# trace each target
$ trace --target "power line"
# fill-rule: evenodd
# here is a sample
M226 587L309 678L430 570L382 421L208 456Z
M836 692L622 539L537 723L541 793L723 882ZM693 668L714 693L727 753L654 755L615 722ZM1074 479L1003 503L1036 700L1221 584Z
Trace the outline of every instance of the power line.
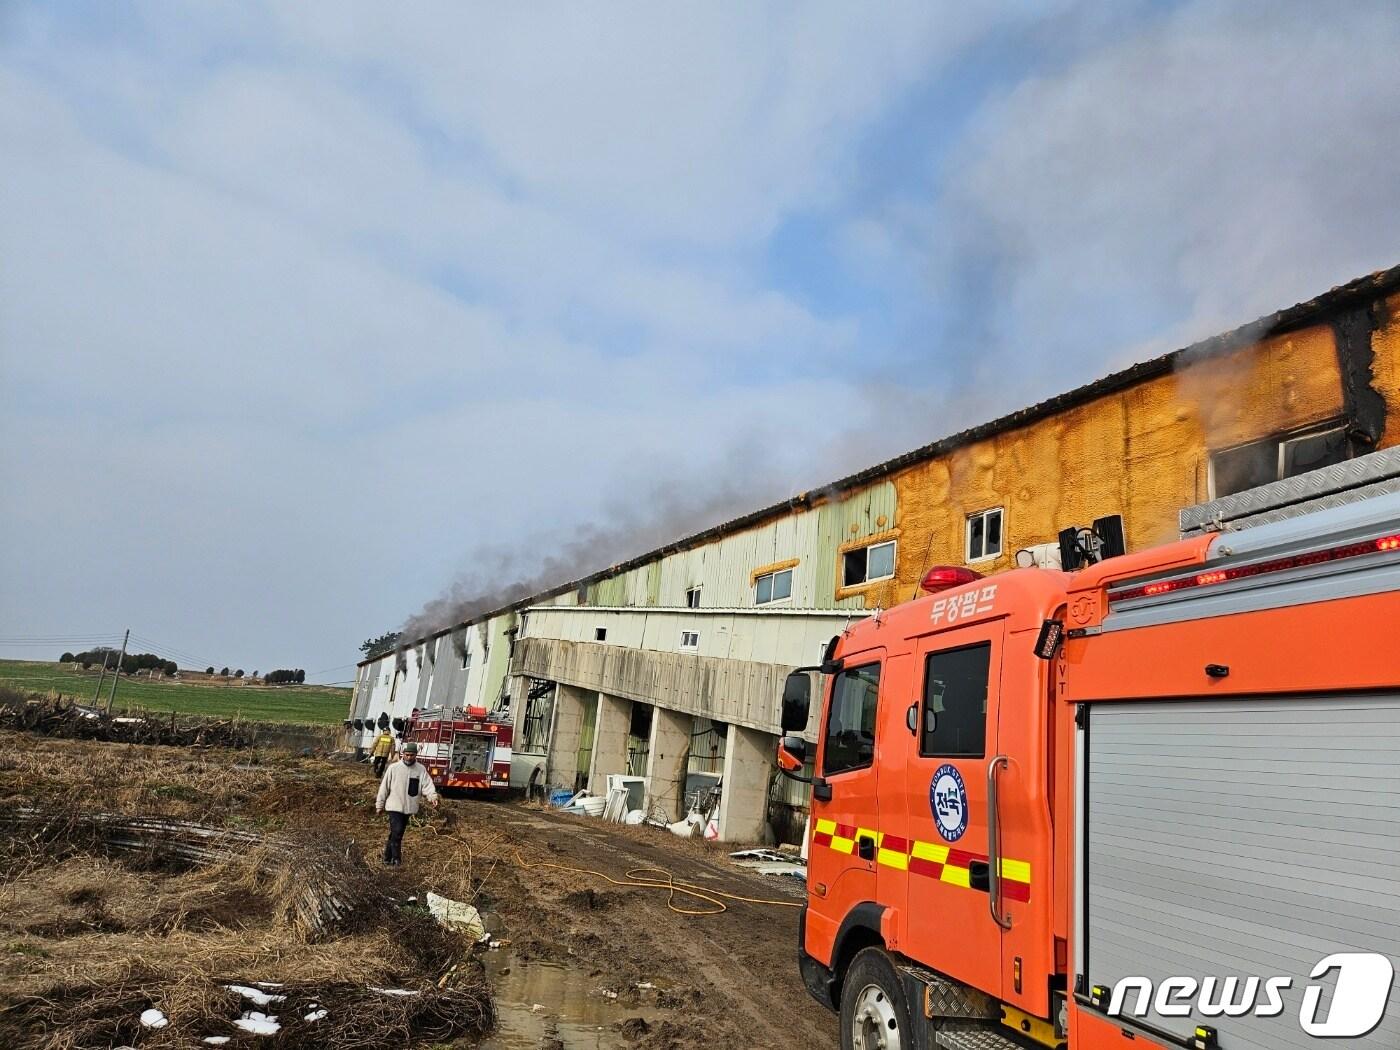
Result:
M347 663L349 664L340 665L313 672L308 672L308 677L321 674L328 673L332 671L339 670L348 667L354 667L359 665L356 663Z
M201 662L209 663L194 654L144 636L133 633L132 639L140 645L181 662L191 665Z
M104 635L62 636L25 637L21 636L6 636L0 637L0 644L17 645L79 644L100 642L107 639L114 639L120 636L114 634Z

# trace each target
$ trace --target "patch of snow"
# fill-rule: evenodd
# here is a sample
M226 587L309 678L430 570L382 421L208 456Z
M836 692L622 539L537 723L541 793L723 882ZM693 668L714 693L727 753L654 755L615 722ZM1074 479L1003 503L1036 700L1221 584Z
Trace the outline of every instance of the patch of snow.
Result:
M304 1017L304 1021L309 1023L318 1021L328 1016L328 1011L323 1008L314 1010Z
M230 1037L226 1036L208 1036L202 1040L205 1044L217 1046L221 1046L230 1042Z
M375 992L388 995L411 996L420 994L417 990L412 990L385 988L369 986L369 990Z
M252 1034L263 1035L272 1035L277 1033L281 1027L277 1020L276 1015L267 1015L257 1011L251 1011L243 1014L241 1018L232 1022L237 1027Z
M283 1001L286 996L271 994L249 986L232 984L224 986L229 990L234 991L258 1006L266 1006L272 1003Z
M140 1023L145 1027L154 1029L158 1029L166 1027L170 1023L163 1012L155 1008L149 1008L140 1015Z
M281 982L269 982L260 981L252 983L261 988L280 988L284 986Z

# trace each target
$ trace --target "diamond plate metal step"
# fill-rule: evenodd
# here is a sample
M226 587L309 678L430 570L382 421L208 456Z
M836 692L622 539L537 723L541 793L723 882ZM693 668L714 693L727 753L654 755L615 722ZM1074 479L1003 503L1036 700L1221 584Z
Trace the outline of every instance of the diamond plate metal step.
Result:
M1345 505L1375 495L1400 490L1400 448L1390 448L1181 510L1179 514L1179 530L1183 537L1203 532L1235 529L1282 520L1319 510Z
M942 1026L934 1033L934 1045L942 1050L1023 1050L1023 1044L1013 1039L996 1028L979 1025L951 1024Z
M999 1003L988 995L920 966L903 964L900 970L920 988L922 995L912 998L911 1009L922 1012L927 1019L998 1020L1001 1015Z

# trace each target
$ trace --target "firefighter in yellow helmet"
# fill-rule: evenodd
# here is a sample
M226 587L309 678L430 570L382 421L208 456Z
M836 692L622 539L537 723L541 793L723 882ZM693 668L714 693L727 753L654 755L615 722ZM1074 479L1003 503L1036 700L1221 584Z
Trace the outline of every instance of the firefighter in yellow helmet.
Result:
M382 777L389 759L393 751L394 743L393 737L388 728L381 730L375 742L371 753L373 770L375 777Z

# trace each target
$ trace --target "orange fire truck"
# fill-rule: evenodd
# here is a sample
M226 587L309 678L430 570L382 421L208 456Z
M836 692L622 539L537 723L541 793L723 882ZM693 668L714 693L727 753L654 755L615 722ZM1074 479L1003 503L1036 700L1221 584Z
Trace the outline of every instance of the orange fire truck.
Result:
M483 707L414 711L405 724L401 740L417 742L419 759L425 764L437 788L508 789L510 777L513 727L508 718L495 716Z
M1376 1050L1400 1047L1400 667L1400 451L1394 449L1183 511L1181 541L1064 572L1023 568L983 579L963 568L931 571L924 597L866 619L831 641L821 667L796 670L784 688L779 766L800 779L814 737L808 895L800 928L799 963L808 991L839 1014L843 1050L1190 1047L1199 1050L1288 1050L1336 1042ZM820 670L821 708L809 723L810 683Z

